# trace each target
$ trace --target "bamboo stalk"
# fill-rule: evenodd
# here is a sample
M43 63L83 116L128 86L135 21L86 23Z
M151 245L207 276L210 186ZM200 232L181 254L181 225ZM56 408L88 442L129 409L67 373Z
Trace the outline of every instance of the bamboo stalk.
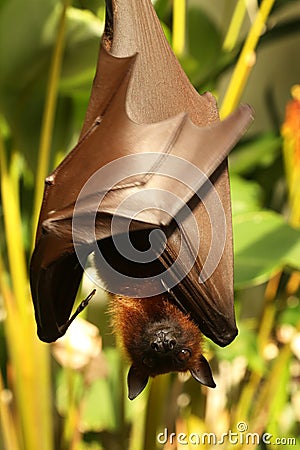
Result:
M26 300L28 289L26 262L25 254L21 230L22 228L22 223L20 215L20 204L17 186L13 181L8 170L4 146L0 136L0 163L1 185L1 192L3 208L3 214L9 265L14 295L20 314L25 318L28 305Z
M14 424L14 420L12 416L11 411L9 406L10 400L9 401L10 392L3 389L3 385L1 373L0 374L0 405L1 433L5 449L6 450L17 450L20 448L18 442L15 425Z
M66 22L66 13L71 0L62 0L63 7L58 30L56 42L53 53L47 89L46 99L42 123L39 150L39 156L36 179L36 184L33 215L33 243L38 220L40 207L43 195L45 177L47 177L49 169L49 163L53 130L54 126L55 115L58 93L58 86L62 63L64 47Z
M238 61L236 65L227 90L220 110L220 114L221 118L224 118L230 114L237 106L240 100L250 73L255 63L256 57L255 50L260 37L264 29L268 17L275 1L276 0L263 0L257 14L255 19L247 36L245 43Z
M229 52L235 47L241 27L245 16L246 10L246 5L245 0L238 0L226 35L224 41L223 46L223 50Z
M186 0L173 0L173 24L172 43L172 47L175 54L179 57L183 55L185 50L186 32Z
M19 425L18 434L21 449L39 450L42 441L44 450L52 450L52 427L51 402L49 393L50 383L48 352L45 347L37 340L33 315L31 306L24 245L22 231L22 224L19 192L20 170L18 163L19 154L15 153L11 157L10 169L8 166L3 143L0 137L0 159L1 189L4 223L6 247L8 258L9 274L2 263L0 267L1 277L0 285L7 316L5 322L6 339L10 357L10 384L17 405L16 412L16 421Z

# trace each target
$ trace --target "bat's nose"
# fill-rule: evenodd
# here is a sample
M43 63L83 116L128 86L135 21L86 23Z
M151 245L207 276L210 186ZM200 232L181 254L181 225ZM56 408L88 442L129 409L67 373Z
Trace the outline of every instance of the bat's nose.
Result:
M173 350L176 344L176 339L171 331L162 330L158 332L157 332L155 337L153 341L151 343L151 348L158 352L167 352Z

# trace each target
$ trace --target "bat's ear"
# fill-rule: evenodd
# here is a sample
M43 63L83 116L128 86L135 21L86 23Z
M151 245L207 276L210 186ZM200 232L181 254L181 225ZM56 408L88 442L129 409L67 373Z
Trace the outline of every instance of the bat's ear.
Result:
M190 369L191 374L195 380L206 386L213 388L217 386L216 385L213 378L211 369L208 362L202 354L198 363L197 367Z
M144 389L146 386L149 378L147 374L141 372L133 365L132 365L129 370L127 379L128 389L128 398L131 400L135 399Z

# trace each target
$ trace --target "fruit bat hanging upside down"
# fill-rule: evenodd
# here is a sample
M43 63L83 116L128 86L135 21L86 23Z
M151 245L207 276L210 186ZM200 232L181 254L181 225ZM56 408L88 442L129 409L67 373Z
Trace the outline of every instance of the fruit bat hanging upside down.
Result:
M215 100L210 93L199 95L191 85L167 42L150 0L107 0L106 23L90 100L78 144L46 180L34 251L31 262L31 288L39 336L42 341L51 342L62 336L71 322L86 305L93 293L70 315L88 256L92 253L102 284L112 295L111 310L113 323L131 362L128 378L129 398L133 399L145 388L149 377L172 371L189 371L197 381L210 387L215 386L210 367L202 352L202 333L220 346L227 346L237 335L233 303L233 260L230 193L227 166L227 155L246 130L252 119L251 107L241 106L224 121L220 121Z

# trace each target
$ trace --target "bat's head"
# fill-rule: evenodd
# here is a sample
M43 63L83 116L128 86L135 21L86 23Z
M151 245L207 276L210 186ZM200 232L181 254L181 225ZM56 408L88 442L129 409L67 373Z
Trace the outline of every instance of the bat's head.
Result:
M115 328L120 335L124 347L132 363L128 375L129 398L134 399L146 386L149 378L160 374L177 371L182 372L189 371L195 379L201 383L210 387L215 387L215 385L209 365L201 351L201 336L197 327L188 316L182 312L166 298L160 296L149 299L135 299L121 298L115 301L112 309Z

